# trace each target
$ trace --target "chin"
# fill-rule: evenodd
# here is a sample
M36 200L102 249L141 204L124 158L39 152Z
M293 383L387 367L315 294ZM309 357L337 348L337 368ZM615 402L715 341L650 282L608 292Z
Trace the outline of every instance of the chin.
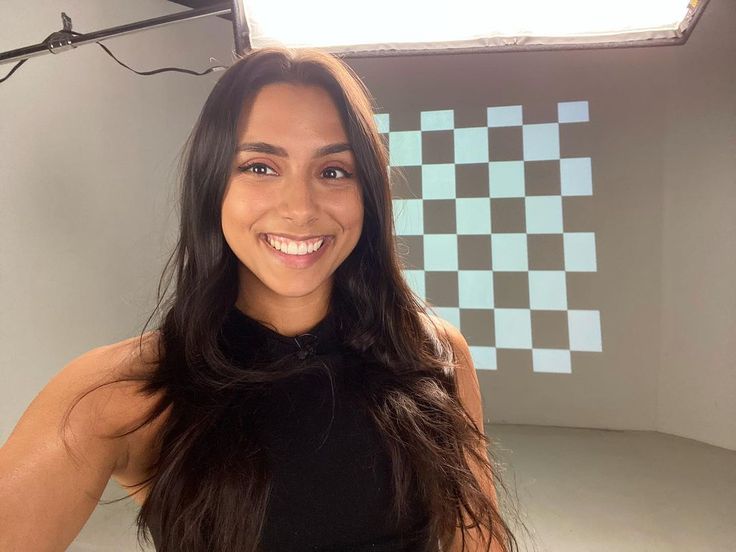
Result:
M287 297L301 297L306 296L314 292L324 285L325 285L325 282L310 283L300 276L295 276L293 280L290 283L280 282L276 285L272 286L268 286L271 291L277 295Z

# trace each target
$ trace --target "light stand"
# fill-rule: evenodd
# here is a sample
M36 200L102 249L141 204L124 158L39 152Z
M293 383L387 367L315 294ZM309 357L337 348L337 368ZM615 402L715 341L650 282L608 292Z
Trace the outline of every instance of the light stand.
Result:
M242 55L250 50L249 32L241 0L233 0L229 2L223 2L210 7L194 9L132 23L84 34L72 34L72 19L62 12L63 30L53 33L45 40L38 44L0 53L0 64L9 63L26 59L50 53L56 54L83 45L114 37L185 21L211 16L232 14L233 28L237 55Z

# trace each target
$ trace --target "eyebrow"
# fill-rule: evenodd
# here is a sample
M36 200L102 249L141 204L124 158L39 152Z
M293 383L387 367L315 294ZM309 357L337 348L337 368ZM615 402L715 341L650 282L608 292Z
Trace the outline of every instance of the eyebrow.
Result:
M289 156L286 150L282 147L263 142L249 142L238 145L237 151L248 151L276 155L281 157L288 158ZM319 148L313 153L313 158L322 157L331 154L347 151L353 152L351 145L347 143L333 143Z

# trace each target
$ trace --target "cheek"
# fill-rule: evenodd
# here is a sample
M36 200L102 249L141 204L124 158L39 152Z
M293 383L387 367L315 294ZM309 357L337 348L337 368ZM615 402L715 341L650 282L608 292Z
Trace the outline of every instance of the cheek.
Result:
M253 203L238 193L231 192L225 194L221 208L221 222L223 234L231 247L233 246L232 240L237 240L254 222L256 215L253 211Z
M223 199L222 209L223 226L227 220L232 225L242 226L243 225L249 225L259 214L268 208L268 200L267 196L259 196L255 194L248 194L245 188L233 186L226 193Z
M354 226L357 231L361 230L363 225L364 213L362 205L354 212Z
M364 214L364 206L360 188L356 188L349 197L344 198L344 201L341 209L344 214L345 221L353 228L357 227L358 231L362 227L362 223Z
M363 223L364 219L364 204L362 196L360 192L358 192L358 197L356 211L356 222L358 230L362 230Z

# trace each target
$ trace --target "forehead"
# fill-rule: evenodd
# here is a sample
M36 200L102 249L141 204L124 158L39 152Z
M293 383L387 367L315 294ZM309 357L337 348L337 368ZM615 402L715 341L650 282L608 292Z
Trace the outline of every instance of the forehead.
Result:
M275 137L293 135L303 137L311 135L317 135L346 140L346 132L338 107L328 92L320 86L284 83L273 83L265 86L258 91L254 98L243 106L238 125L238 134L242 137L246 135L262 139L268 136Z

